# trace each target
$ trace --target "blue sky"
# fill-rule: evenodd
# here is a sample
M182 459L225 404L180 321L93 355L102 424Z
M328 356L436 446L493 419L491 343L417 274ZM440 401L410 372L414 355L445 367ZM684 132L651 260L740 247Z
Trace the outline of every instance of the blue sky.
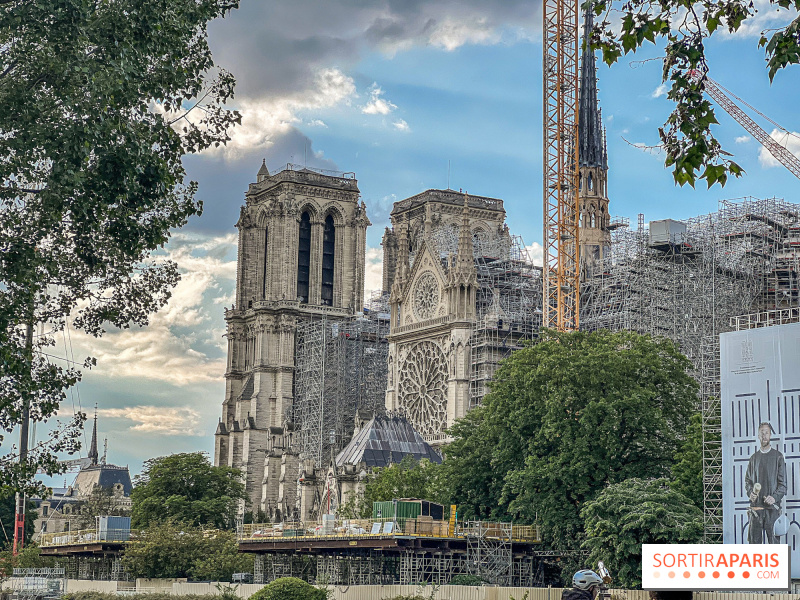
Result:
M185 276L169 305L143 330L112 331L99 341L72 332L67 342L75 356L96 355L98 364L71 395L62 412L71 412L73 403L89 413L96 402L100 412L100 437L109 437L109 462L130 465L135 474L145 459L179 451L213 451L213 433L224 394L225 349L223 307L232 304L236 253L235 225L245 192L264 158L272 171L289 162L354 172L373 224L368 233L367 290L380 286L380 241L393 202L430 188L447 188L449 160L451 188L504 199L511 233L521 235L536 257L542 238L542 126L540 15L539 3L430 0L361 2L349 0L266 3L244 0L241 9L211 27L211 41L217 63L233 72L238 82L235 105L244 113L243 123L227 149L185 160L190 178L197 180L206 211L174 236L164 254L177 261ZM659 49L650 47L612 67L598 66L599 94L608 138L611 214L637 219L685 218L715 210L720 199L775 196L799 203L797 178L765 157L759 146L731 117L719 110L716 135L747 173L743 178L710 190L675 187L659 153L636 148L657 143L657 129L672 109L660 86ZM800 131L800 67L785 69L770 86L757 40L760 30L790 21L791 14L763 11L742 34L716 36L708 45L710 75L789 130ZM800 154L799 138L789 138L789 147Z

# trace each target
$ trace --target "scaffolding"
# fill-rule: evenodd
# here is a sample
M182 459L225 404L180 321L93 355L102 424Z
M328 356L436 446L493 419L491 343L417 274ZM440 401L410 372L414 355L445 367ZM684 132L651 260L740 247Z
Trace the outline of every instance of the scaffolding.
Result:
M13 568L13 576L17 581L12 584L12 599L17 600L44 600L60 598L66 591L66 575L63 567L51 567L47 568Z
M540 329L542 322L542 270L534 266L527 250L519 236L509 236L505 238L498 236L497 241L474 239L475 261L478 284L476 299L476 320L471 330L470 408L478 406L488 391L488 386L501 360L534 338Z
M798 272L800 268L800 206L776 198L764 199L746 198L721 202L717 212L683 221L657 221L644 228L644 216L640 214L636 231L623 226L612 230L612 254L600 264L588 265L582 284L582 329L626 330L670 338L693 364L693 375L699 383L703 424L705 535L708 542L721 541L722 523L719 375L719 334L733 329L739 322L770 321L764 314L782 315L787 320L800 304L798 293ZM747 319L743 315L760 314Z
M318 466L324 464L349 441L352 436L356 411L361 408L381 413L384 409L384 399L387 380L388 340L389 325L388 312L381 310L381 301L379 297L371 305L373 309L367 311L364 317L346 320L319 319L297 324L296 340L295 398L290 419L299 427L300 457L314 459Z
M490 523L479 521L465 521L464 526L464 536L467 540L467 559L469 571L488 583L501 586L510 586L513 580L512 523Z

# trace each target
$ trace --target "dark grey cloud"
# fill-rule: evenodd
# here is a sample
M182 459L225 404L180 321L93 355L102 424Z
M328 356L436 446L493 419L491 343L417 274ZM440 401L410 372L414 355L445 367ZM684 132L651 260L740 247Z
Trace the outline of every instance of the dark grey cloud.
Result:
M210 30L212 45L217 62L237 75L239 95L250 98L286 94L304 90L313 84L315 72L322 68L338 67L345 70L366 52L378 50L390 53L419 45L432 45L450 49L465 43L493 43L514 32L532 35L539 27L540 1L500 0L492 2L481 0L389 0L372 1L352 0L300 0L289 2L245 0L240 8L225 19L214 23Z

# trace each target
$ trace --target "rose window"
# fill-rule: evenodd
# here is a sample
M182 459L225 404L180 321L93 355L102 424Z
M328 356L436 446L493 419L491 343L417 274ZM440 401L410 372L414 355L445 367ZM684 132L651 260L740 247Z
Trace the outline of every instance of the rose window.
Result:
M414 426L415 430L424 435L442 434L447 425L447 368L445 356L439 346L429 340L418 343L411 348L400 369L399 378L399 401L400 409Z
M435 316L440 297L439 285L434 275L428 270L418 279L414 287L413 294L413 309L414 313L418 319L423 320L429 319Z

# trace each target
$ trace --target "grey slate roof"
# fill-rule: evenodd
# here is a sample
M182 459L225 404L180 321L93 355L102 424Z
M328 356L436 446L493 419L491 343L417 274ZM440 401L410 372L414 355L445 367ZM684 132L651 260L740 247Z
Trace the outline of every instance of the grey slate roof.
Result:
M416 460L424 458L436 463L442 463L442 458L422 437L405 418L398 416L389 417L385 416L376 416L363 427L353 438L350 442L336 457L335 461L337 467L346 464L356 464L363 462L370 467L384 467L394 463L400 463L405 456L410 455Z

